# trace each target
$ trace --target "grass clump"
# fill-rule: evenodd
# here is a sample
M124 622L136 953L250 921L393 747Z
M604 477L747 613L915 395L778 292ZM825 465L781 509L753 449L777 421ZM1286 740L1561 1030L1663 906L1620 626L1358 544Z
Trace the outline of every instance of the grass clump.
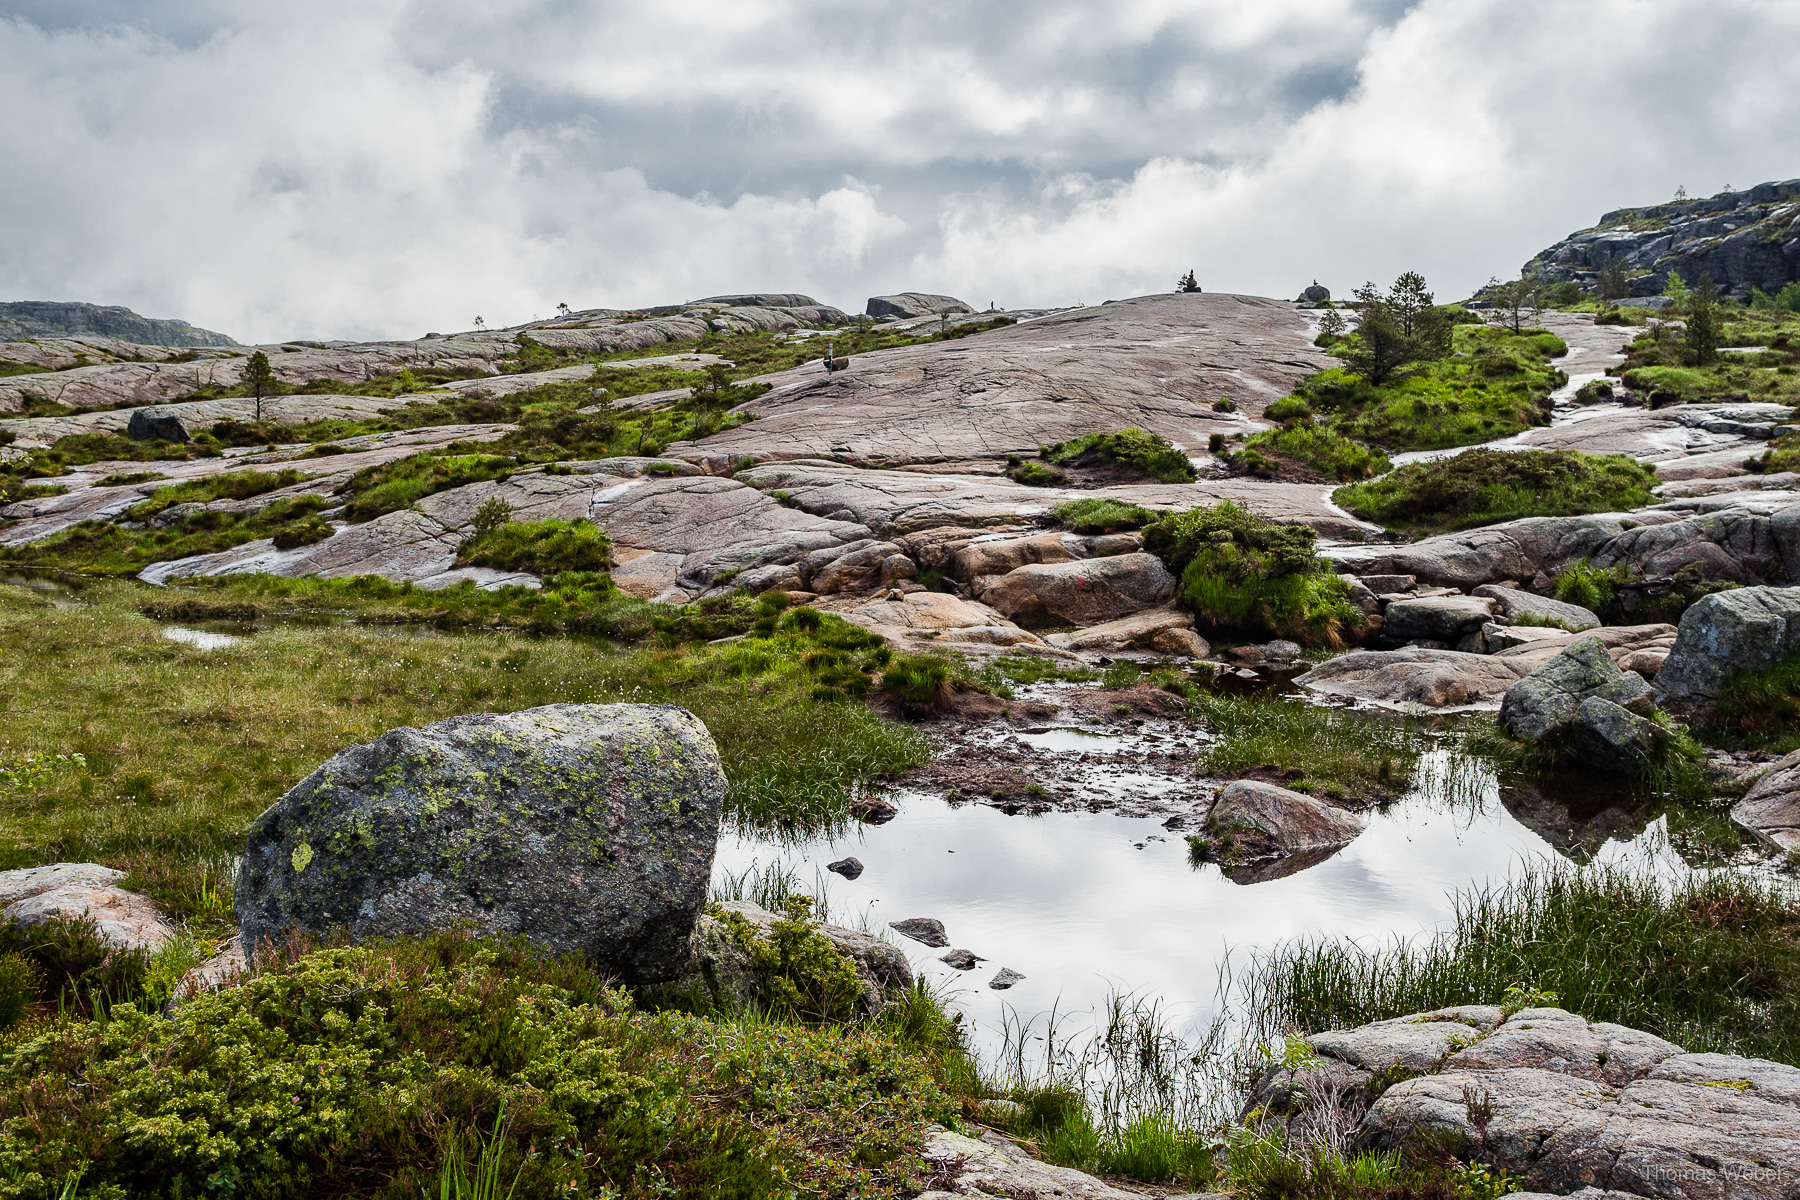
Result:
M1189 482L1194 479L1194 470L1186 455L1176 449L1163 437L1134 427L1114 432L1091 434L1043 448L1041 455L1052 464L1059 466L1090 466L1107 465L1143 475L1165 483Z
M1233 463L1251 473L1273 474L1273 464L1268 463L1267 456L1272 454L1307 466L1326 478L1347 482L1369 478L1392 469L1386 454L1360 443L1327 426L1316 424L1309 420L1296 420L1280 428L1257 433L1249 439L1244 450L1233 458Z
M1335 502L1366 519L1413 533L1437 533L1527 517L1626 511L1651 503L1650 489L1659 482L1653 470L1624 455L1595 455L1563 450L1499 451L1476 447L1448 458L1405 465L1378 480L1342 487L1332 494Z
M897 655L885 668L881 676L882 693L891 698L906 711L916 713L939 711L948 705L953 695L950 662L943 655Z
M7 505L18 502L67 494L68 488L56 485L31 484L0 478L0 505Z
M363 522L387 513L403 509L426 496L476 482L508 479L519 465L513 458L489 453L447 454L427 452L361 470L338 487L338 494L346 498L342 516L352 522Z
M588 520L545 520L533 522L507 523L489 531L475 534L460 545L456 560L456 566L480 566L547 576L565 572L600 573L611 567L610 539Z
M1791 740L1800 730L1800 654L1792 654L1766 670L1739 673L1726 680L1721 688L1710 723L1714 728L1711 733L1727 732L1732 740L1763 742Z
M285 469L280 471L244 471L219 474L158 489L146 500L128 510L126 515L128 520L145 521L166 509L180 503L206 503L222 499L246 499L301 483L306 477L300 471Z
M242 987L188 1001L175 1021L122 1004L103 1022L62 1022L16 1044L0 1068L0 1168L22 1195L53 1195L75 1173L95 1195L198 1194L228 1181L246 1194L417 1197L466 1154L485 1150L492 1174L525 1195L766 1197L794 1192L847 1198L917 1190L916 1160L927 1122L949 1116L952 1105L924 1059L875 1026L817 1029L774 1021L725 1023L679 1013L644 1011L572 959L551 959L520 944L440 936L272 955Z
M1284 637L1312 646L1342 646L1344 632L1360 624L1360 612L1349 601L1348 588L1315 553L1316 534L1308 528L1270 522L1227 501L1212 507L1171 514L1145 528L1145 545L1180 578L1178 601L1195 613L1197 622L1207 633L1257 638Z
M1106 534L1139 529L1160 517L1160 513L1137 505L1108 498L1085 498L1058 505L1051 514L1054 519L1069 529L1082 534Z
M1285 945L1257 962L1247 978L1251 1010L1262 1028L1340 1029L1453 1004L1504 1003L1510 989L1556 993L1562 1007L1593 1020L1615 1022L1654 1033L1696 1052L1715 1051L1800 1063L1800 898L1791 886L1728 871L1687 877L1673 883L1611 867L1580 869L1534 863L1510 881L1458 894L1451 929L1427 942L1396 941L1385 947L1363 947L1347 941L1303 941Z
M1217 738L1207 749L1202 771L1215 777L1230 777L1255 773L1269 767L1302 783L1320 797L1363 803L1395 798L1410 789L1424 741L1404 725L1374 722L1325 707L1297 703L1278 697L1247 695L1201 694L1193 699L1193 713Z

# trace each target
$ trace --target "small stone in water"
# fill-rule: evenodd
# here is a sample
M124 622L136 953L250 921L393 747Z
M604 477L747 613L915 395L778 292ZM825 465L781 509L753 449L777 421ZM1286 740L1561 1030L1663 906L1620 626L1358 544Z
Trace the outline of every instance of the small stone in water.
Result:
M863 865L854 855L828 864L827 870L837 873L849 880L854 880L862 874L864 869Z
M1016 972L1009 968L1001 968L989 982L988 987L994 990L1006 990L1018 982L1026 978L1023 974Z
M940 960L956 969L965 971L974 969L977 963L987 960L983 957L975 955L966 949L953 949L950 953L944 956Z
M948 947L949 943L942 922L932 918L911 918L890 923L890 927L904 935L929 947L936 948Z

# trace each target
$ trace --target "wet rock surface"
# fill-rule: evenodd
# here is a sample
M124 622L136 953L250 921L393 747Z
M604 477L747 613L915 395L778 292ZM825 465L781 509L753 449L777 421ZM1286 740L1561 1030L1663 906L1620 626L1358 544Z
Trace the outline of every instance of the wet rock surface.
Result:
M1732 819L1779 850L1791 852L1800 851L1800 751L1795 751L1775 762L1751 787L1744 797L1731 810Z
M1311 851L1335 849L1349 843L1363 832L1366 823L1355 814L1305 794L1269 783L1240 778L1224 786L1207 818L1206 829L1217 834L1249 834L1254 843L1282 856Z
M942 922L932 918L909 918L898 921L890 922L890 927L903 935L928 947L939 948L947 947L949 942Z
M342 927L361 937L416 934L466 925L479 932L517 934L557 952L584 951L601 969L630 982L672 979L686 964L689 933L705 898L726 783L711 736L689 712L672 706L559 704L502 715L462 715L420 729L402 728L332 757L253 822L236 888L235 913L251 948L292 928L321 931Z

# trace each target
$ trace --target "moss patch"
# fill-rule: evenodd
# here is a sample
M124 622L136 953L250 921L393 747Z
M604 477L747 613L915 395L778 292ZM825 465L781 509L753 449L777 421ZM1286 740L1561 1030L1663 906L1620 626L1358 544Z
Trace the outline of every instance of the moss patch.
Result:
M1436 533L1526 517L1626 511L1652 503L1651 489L1658 481L1653 470L1624 455L1597 456L1574 451L1504 451L1476 448L1448 458L1406 465L1377 480L1338 488L1333 501L1363 518L1413 533Z

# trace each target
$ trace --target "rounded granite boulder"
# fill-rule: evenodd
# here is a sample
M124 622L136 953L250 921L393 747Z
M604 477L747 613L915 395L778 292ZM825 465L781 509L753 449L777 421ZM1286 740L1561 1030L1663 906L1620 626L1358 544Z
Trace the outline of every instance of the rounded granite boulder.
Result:
M341 927L360 937L411 935L454 928L520 935L555 952L583 951L598 968L630 983L672 979L686 967L693 924L705 901L726 786L714 740L692 714L676 706L558 704L507 714L462 715L421 728L402 728L336 754L254 821L236 886L236 911L248 948L296 929L319 932Z

